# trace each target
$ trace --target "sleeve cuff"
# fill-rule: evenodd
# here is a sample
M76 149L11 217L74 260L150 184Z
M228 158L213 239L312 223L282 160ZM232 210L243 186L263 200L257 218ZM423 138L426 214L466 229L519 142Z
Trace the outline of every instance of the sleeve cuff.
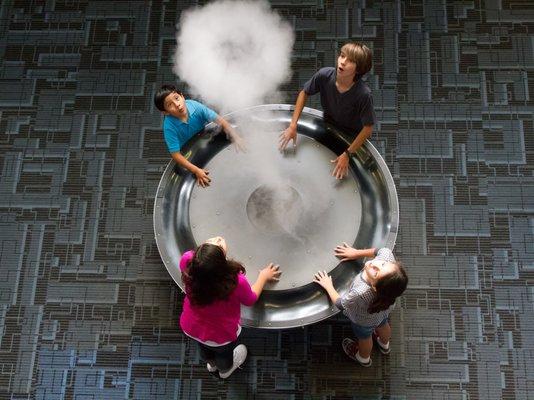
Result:
M338 309L343 311L344 309L344 308L341 301L341 297L340 297L335 301L335 305Z

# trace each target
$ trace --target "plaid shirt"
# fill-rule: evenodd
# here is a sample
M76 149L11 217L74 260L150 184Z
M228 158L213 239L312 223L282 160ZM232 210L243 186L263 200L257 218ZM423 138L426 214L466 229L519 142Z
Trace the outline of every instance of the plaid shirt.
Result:
M356 277L348 292L337 300L336 304L352 322L362 326L377 326L386 318L394 307L394 304L387 309L379 312L370 314L367 310L369 306L375 298L376 294L370 285L362 278L363 269ZM387 248L380 248L374 260L390 262L395 262L395 258L391 250Z

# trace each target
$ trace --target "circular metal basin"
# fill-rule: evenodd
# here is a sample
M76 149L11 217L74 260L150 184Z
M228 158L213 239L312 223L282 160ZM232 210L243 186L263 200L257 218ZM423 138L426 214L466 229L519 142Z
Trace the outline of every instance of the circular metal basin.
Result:
M223 236L228 244L228 255L246 265L248 279L252 284L260 269L270 262L281 265L282 275L279 282L268 284L254 307L242 307L242 326L266 328L287 328L311 324L338 313L321 288L312 282L313 274L321 269L330 273L339 292L344 294L359 269L358 263L341 263L333 255L334 246L343 242L361 248L388 246L393 247L398 229L398 201L393 179L383 159L371 143L367 141L350 161L349 176L340 181L331 176L333 165L331 161L349 145L348 139L323 121L321 111L305 108L299 120L297 150L278 152L278 137L291 121L293 105L263 105L225 115L244 138L247 150L238 153L214 124L208 125L204 132L187 143L182 152L195 164L209 170L212 183L208 188L198 187L192 174L178 167L171 161L164 172L157 191L154 209L154 226L157 245L166 268L177 284L183 289L178 263L181 254L214 236Z

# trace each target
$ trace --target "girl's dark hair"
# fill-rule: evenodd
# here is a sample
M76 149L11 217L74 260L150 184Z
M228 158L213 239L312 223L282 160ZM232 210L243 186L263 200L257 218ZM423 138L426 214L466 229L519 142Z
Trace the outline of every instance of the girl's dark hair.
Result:
M194 257L182 273L182 279L185 285L187 295L192 305L200 306L209 305L215 301L227 299L237 285L238 281L238 274L241 272L245 273L245 269L243 265L233 260L227 259L223 249L219 246L207 243L204 243L197 248L195 252Z
M405 270L400 262L393 263L397 266L394 271L387 275L380 278L375 284L376 296L372 303L368 306L368 313L376 313L387 309L395 302L396 298L404 292L408 283L408 278Z
M181 92L173 85L169 85L165 84L161 86L161 87L156 93L154 96L154 102L156 107L161 111L166 112L165 108L164 103L166 97L170 94L174 92L181 94Z

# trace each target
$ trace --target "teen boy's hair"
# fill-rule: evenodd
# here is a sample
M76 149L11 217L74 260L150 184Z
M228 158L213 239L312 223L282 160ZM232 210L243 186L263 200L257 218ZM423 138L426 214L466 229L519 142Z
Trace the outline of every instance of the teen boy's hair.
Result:
M165 84L161 86L161 87L156 93L154 96L154 101L155 105L160 111L165 112L165 107L164 102L166 97L170 94L175 92L181 95L181 92L173 85L169 85Z
M365 45L361 43L357 42L350 42L343 45L340 51L346 55L348 59L356 64L356 71L355 80L369 72L372 67L372 51Z

